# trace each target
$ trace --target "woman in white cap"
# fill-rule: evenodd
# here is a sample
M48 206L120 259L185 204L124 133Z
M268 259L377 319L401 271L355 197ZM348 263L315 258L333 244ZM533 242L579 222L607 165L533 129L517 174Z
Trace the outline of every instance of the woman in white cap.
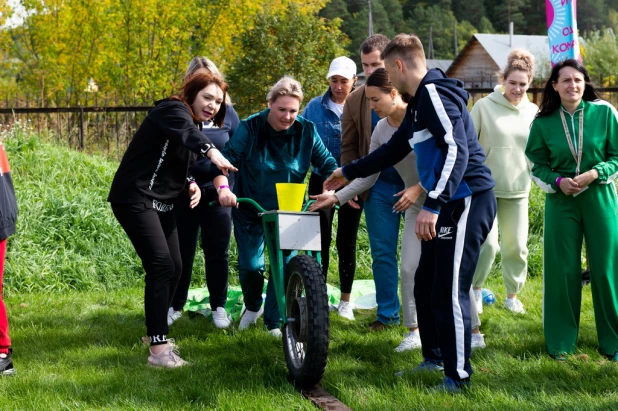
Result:
M313 122L325 146L340 165L341 133L342 135L341 118L345 101L353 89L357 79L356 72L356 64L350 58L342 56L334 59L331 63L327 77L330 85L323 95L312 99L307 105L303 112L302 117ZM339 269L341 296L338 312L341 316L350 320L354 320L353 308L349 303L356 265L356 244L358 227L362 210L358 204L350 202L339 209L336 245L339 258ZM332 234L332 223L335 209L331 210L321 210L322 256L323 272L326 280L329 265L329 251ZM313 168L309 183L309 195L317 195L322 193L322 184L327 176L321 176L317 170Z

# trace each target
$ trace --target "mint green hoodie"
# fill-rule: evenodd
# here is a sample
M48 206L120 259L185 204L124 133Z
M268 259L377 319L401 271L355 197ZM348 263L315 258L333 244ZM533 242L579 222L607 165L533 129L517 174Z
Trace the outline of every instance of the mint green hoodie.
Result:
M485 151L486 157L485 163L491 170L492 176L496 183L494 191L497 198L520 198L528 196L530 188L530 168L524 152L530 130L530 126L539 108L530 101L525 93L519 104L515 106L504 97L504 86L498 85L491 94L477 101L471 112L472 119L481 145Z

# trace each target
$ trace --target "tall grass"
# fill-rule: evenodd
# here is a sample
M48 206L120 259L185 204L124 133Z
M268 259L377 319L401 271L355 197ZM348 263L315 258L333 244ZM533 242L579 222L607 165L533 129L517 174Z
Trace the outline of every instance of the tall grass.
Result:
M126 235L116 221L106 200L118 163L106 157L81 153L46 141L29 130L27 124L18 123L10 130L2 133L11 164L20 213L16 235L10 238L5 280L8 291L75 290L108 290L140 285L143 277L141 265ZM536 277L542 273L542 229L544 196L535 185L530 197L529 274ZM371 258L366 228L363 220L359 231L356 279L371 279ZM194 267L193 286L203 286L204 270L203 256L199 252ZM230 251L231 283L237 283L236 260L236 248L233 239ZM339 284L337 258L332 258L328 282ZM330 255L337 256L333 241ZM499 257L494 268L500 270Z

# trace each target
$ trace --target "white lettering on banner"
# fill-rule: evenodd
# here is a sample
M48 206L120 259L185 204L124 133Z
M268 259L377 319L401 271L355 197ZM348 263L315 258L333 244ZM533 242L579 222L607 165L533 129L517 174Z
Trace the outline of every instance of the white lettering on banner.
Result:
M157 173L164 161L165 155L166 157L166 151L170 140L166 140L165 144L164 144L160 159L151 179L149 185L149 190L152 190L153 185L155 180L157 176Z

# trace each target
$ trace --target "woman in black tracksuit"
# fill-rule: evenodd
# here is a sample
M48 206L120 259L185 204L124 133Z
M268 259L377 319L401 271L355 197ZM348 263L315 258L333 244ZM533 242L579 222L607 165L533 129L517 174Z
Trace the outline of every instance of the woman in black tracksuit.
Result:
M148 365L171 368L187 364L177 354L174 344L167 344L167 314L182 267L174 214L172 210L176 199L188 185L192 208L198 204L201 196L199 188L188 172L198 156L207 157L224 172L235 169L219 152L198 127L201 122L213 119L216 124L222 124L226 108L222 105L228 85L218 76L210 74L198 74L185 82L179 94L158 102L145 119L131 141L114 178L108 200L116 217L133 244L146 272L145 283L145 313L148 341L151 347Z
M192 273L198 239L198 232L201 232L201 246L204 253L206 280L214 325L219 328L226 328L231 324L224 307L227 297L229 271L228 252L232 229L232 208L217 205L209 206L209 202L218 200L217 192L212 183L214 177L211 173L211 161L207 158L200 158L190 170L201 190L201 202L194 208L190 208L190 196L186 193L181 194L175 202L174 209L177 224L182 263L182 273L168 313L168 326L180 318L186 302L191 282ZM225 108L225 117L220 127L212 121L203 122L202 131L218 149L222 149L233 134L239 123L239 118L230 102L229 95L226 95ZM189 64L184 78L188 78L198 73L208 73L219 75L219 71L212 61L204 57L195 57ZM233 188L234 176L232 172L228 177L229 185Z

